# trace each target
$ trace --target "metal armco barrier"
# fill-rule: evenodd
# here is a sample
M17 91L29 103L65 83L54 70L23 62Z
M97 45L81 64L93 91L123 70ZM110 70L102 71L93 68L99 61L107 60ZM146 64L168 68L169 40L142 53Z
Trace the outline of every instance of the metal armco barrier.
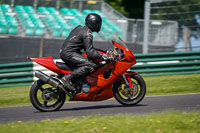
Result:
M33 81L33 62L23 62L19 63L14 63L4 64L0 64L0 88L9 87L20 86L31 85Z
M152 76L169 75L188 74L200 73L200 51L196 51L194 52L167 52L161 53L141 54L137 54L136 56L137 64L129 69L140 73L143 76Z
M131 67L130 70L137 72L143 76L153 76L170 75L187 74L191 74L200 73L200 51L197 51L193 52L166 52L162 53L140 54L135 54L136 60L137 60L137 64ZM0 64L0 88L9 87L20 86L31 85L32 83L35 79L33 74L35 70L40 70L44 72L44 70L46 74L51 74L52 72L32 62L22 62L20 63Z

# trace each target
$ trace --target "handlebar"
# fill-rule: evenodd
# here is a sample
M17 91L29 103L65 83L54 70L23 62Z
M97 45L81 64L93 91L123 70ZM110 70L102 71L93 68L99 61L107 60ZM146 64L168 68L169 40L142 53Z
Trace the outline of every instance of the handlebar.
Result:
M121 60L124 56L123 53L119 53L115 48L114 51L110 50L107 51L106 54L109 58L111 61L117 61Z

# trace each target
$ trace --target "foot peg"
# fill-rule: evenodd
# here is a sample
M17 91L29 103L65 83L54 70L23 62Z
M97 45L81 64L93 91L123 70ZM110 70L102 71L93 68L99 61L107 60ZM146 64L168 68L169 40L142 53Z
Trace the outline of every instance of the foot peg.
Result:
M62 84L60 84L59 87L59 89L69 96L71 98L75 97L74 96L74 94L72 94L68 91L66 90Z

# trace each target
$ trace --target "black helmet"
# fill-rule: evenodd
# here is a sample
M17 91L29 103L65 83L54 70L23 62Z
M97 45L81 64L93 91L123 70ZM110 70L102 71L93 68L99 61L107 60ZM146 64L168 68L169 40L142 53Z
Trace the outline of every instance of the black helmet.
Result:
M90 13L90 15L89 13L85 19L85 23L88 28L92 30L92 32L99 32L101 28L102 23L102 19L101 18L98 14L92 13Z

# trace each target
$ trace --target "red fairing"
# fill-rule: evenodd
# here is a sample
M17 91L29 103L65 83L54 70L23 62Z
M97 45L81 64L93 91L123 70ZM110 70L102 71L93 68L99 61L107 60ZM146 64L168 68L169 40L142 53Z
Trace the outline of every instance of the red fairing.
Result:
M131 50L127 48L126 48L119 44L113 41L112 40L113 45L118 48L124 51L126 62L127 60L134 64L136 64L136 59Z
M72 71L63 70L58 68L55 63L54 64L53 57L51 56L49 57L30 57L28 58L39 64L52 71L59 74L68 74Z
M137 72L131 71L127 71L123 74L125 74L125 76L137 75L139 73Z

